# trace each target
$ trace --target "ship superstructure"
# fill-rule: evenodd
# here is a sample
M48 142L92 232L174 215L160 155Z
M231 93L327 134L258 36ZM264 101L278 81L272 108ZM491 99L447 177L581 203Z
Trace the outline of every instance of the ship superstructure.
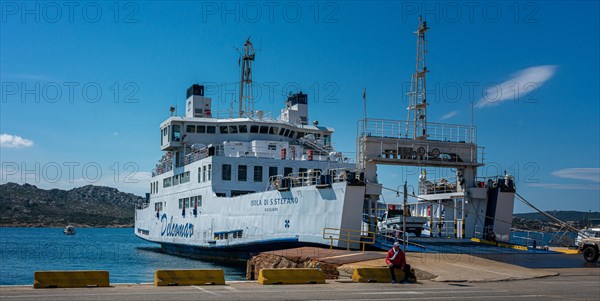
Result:
M195 83L187 91L185 116L171 116L160 124L160 146L164 154L153 171L148 202L136 211L136 235L144 239L159 243L168 251L183 252L187 249L218 248L275 248L276 244L292 245L297 244L339 244L323 238L323 228L360 229L365 184L359 181L361 174L356 172L355 159L349 154L338 152L333 148L332 137L334 130L314 122L309 125L308 96L301 92L288 95L278 118L269 118L261 111L247 111L253 108L250 97L241 92L240 101L244 102L237 118L214 118L210 98L205 95L203 86ZM251 82L251 69L247 67L254 58L251 41L247 41L242 52L244 63L241 86Z

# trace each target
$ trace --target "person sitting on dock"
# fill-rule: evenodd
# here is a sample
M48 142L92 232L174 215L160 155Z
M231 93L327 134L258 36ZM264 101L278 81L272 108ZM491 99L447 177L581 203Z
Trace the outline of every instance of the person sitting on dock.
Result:
M405 254L400 248L400 242L394 242L393 248L388 251L385 259L387 263L391 273L392 283L398 283L396 278L394 269L399 268L403 270L404 274L404 279L399 283L406 283L406 281L410 272L410 265L406 264Z

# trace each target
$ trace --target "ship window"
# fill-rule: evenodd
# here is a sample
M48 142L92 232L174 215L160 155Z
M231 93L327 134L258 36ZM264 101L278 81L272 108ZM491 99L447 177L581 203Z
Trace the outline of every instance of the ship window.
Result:
M238 181L246 181L247 179L247 166L245 165L238 165Z
M206 182L207 167L205 164L202 168L202 182Z
M260 126L260 133L263 134L267 134L269 129L269 127L267 126Z
M235 126L229 126L229 133L230 133L234 134L238 132L238 130L237 126L233 125Z
M263 174L262 176L263 168L262 166L254 166L254 174L253 179L254 177L254 182L262 182Z
M170 187L172 185L171 178L172 177L168 177L168 178L163 179L163 188Z
M268 150L276 150L276 144L269 144L268 146Z
M223 164L222 167L222 180L225 181L230 181L231 179L231 165L229 164Z
M205 133L206 131L206 126L204 125L198 125L196 128L196 132L199 133Z
M296 132L292 130L290 133L291 134L287 137L292 138L293 138L293 137L295 133Z
M305 136L305 133L303 132L297 132L297 136L296 139L299 139Z
M197 207L201 207L202 205L202 196L197 196Z
M186 132L191 133L195 133L196 127L193 125L187 125L186 128Z
M232 237L235 239L239 237L238 236L237 233L239 232L235 231L232 233Z
M242 236L243 230L239 230L241 231L238 231L238 238L240 238L241 240Z
M293 174L293 168L291 167L285 167L284 170L284 176L288 177L286 176L289 176L292 172Z
M228 127L226 126L220 126L220 133L223 134L227 134L228 132Z
M186 183L190 181L190 172L188 171L189 172L184 172L184 173L180 175L180 183Z
M277 127L270 127L270 132L268 133L273 134L275 135L276 133L277 135L278 129Z
M285 128L281 128L279 132L279 135L284 136L284 134L286 130Z
M214 126L207 126L206 129L206 133L213 134L216 132L216 127Z
M184 204L185 208L189 208L189 200L188 198L184 198Z
M270 166L269 169L269 178L276 176L278 173L278 167L274 166Z
M284 134L282 135L285 136L287 136L285 137L289 136L290 130L288 129L286 129Z
M259 126L257 125L251 125L250 132L253 133L258 133L259 129Z
M173 181L172 185L174 186L179 184L179 175L175 175L174 177L173 175Z
M178 125L172 125L172 141L180 141L180 126Z
M242 133L247 133L247 126L245 125L239 125L239 132Z
M212 169L212 164L208 164L207 180L210 181L211 181Z
M179 209L182 209L182 204L183 200L181 199L179 199Z
M202 169L200 166L198 169L198 183L202 182L205 180L202 177Z
M301 176L305 176L306 171L307 173L307 168L299 168L299 169L298 171Z
M224 233L224 239L228 239L228 233Z

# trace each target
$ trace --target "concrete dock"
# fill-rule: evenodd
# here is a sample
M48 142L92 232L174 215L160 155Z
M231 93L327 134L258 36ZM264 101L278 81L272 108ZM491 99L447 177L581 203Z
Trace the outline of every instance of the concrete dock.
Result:
M230 282L223 286L202 286L156 287L152 285L116 285L106 288L50 289L34 289L30 286L26 287L0 287L0 300L33 300L37 301L50 300L78 301L119 300L161 301L178 300L399 300L545 300L597 300L600 295L600 267L562 269L547 271L559 276L513 281L475 282L444 282L421 280L416 284L360 283L353 283L346 280L328 280L326 284L304 285L277 285L263 286L251 281L243 282Z
M415 271L418 279L422 280L443 281L468 282L519 280L552 276L556 276L557 272L549 270L527 268L519 265L519 262L539 261L543 263L554 260L550 254L529 254L525 253L503 254L463 254L441 253L406 253L407 261ZM386 267L385 259L386 251L359 251L333 250L310 247L296 248L262 253L250 260L248 269L252 269L250 265L256 265L252 268L256 270L263 268L287 268L318 267L324 270L330 279L349 279L354 269L364 267ZM573 262L572 267L579 267L578 263L583 264L583 259L576 255L569 255ZM495 260L495 256L513 260L513 262L506 262ZM567 255L560 254L564 262ZM249 277L247 279L257 279Z
M254 281L227 281L225 285L157 286L150 284L113 284L109 287L34 289L32 285L24 286L0 286L0 301L9 300L88 300L92 301L101 300L182 300L187 299L202 300L380 300L406 299L411 300L449 299L502 300L510 299L545 300L553 299L564 300L600 300L600 263L594 264L585 263L580 254L505 254L489 255L426 253L407 253L407 261L415 270L418 280L415 284L367 283L353 283L350 276L355 268L376 267L385 267L385 252L375 251L348 251L307 247L262 253L262 259L253 263L278 268L316 267L324 270L329 269L330 276L337 278L327 280L325 284L262 285Z

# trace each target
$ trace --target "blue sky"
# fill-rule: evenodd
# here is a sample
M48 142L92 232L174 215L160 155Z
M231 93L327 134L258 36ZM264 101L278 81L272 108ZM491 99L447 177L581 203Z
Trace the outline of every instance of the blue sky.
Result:
M516 176L519 193L544 210L600 210L599 6L597 1L571 2L478 2L318 2L314 1L284 2L187 1L177 2L5 2L1 3L0 51L1 101L0 119L2 182L27 182L45 188L68 188L89 184L106 185L142 195L147 189L146 180L160 154L158 124L168 116L171 104L183 107L186 88L195 82L212 86L213 109L227 113L238 76L237 51L249 35L258 49L253 80L274 90L261 89L257 107L277 115L286 92L297 87L309 94L310 119L335 128L334 142L338 150L355 152L356 120L362 117L362 90L367 87L368 117L406 120L407 89L415 62L415 35L419 14L423 14L429 25L428 82L429 98L428 121L458 124L469 124L470 101L475 101L474 120L478 130L478 143L484 147L487 166L479 171L479 176L492 176L505 170ZM380 167L379 177L386 187L397 187L405 178L414 185L417 177L413 168ZM532 211L517 202L516 212ZM392 195L385 195L388 202L398 200Z

